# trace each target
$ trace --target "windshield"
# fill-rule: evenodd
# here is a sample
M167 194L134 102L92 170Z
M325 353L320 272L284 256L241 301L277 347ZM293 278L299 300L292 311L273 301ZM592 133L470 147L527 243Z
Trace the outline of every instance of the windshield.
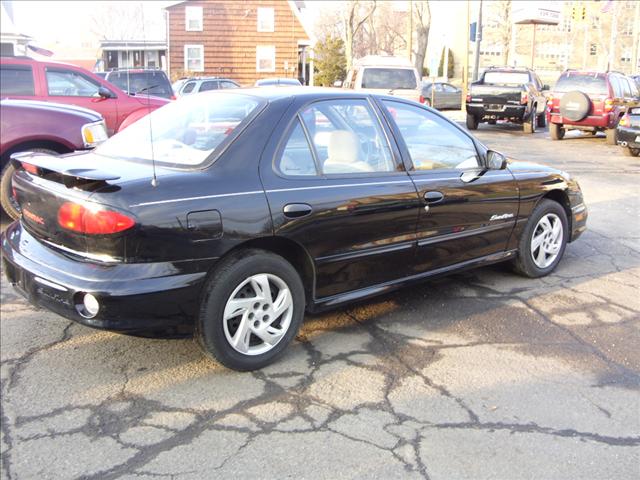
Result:
M171 86L166 76L161 72L113 72L108 76L107 80L126 92L133 93L142 93L159 96L167 98L171 97L173 93Z
M362 82L361 81L362 88L381 89L417 89L416 75L413 69L391 68L366 68L363 73Z
M561 92L566 92L576 90L590 94L607 94L607 87L605 77L603 74L594 74L564 73L559 78L555 86L554 91Z
M173 166L198 166L204 163L211 154L229 138L240 124L247 123L262 102L257 98L244 95L213 92L200 95L188 96L159 108L112 137L98 147L94 152L109 157L149 162L153 159L158 163Z
M530 82L529 73L525 72L492 71L485 73L484 78L484 83L487 84L512 85L522 85Z

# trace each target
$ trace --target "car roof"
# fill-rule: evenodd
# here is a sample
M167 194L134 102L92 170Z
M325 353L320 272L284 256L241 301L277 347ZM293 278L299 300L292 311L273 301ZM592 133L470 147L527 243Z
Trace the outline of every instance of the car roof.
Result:
M290 86L286 88L272 86L217 90L198 93L198 95L223 95L232 94L247 95L263 99L267 101L272 101L290 98L304 98L311 101L317 99L363 98L369 98L373 96L383 99L402 101L407 99L396 96L373 94L364 91L326 87Z
M5 56L0 58L0 63L7 64L21 64L25 65L34 64L39 64L55 66L60 66L71 67L82 70L87 70L84 68L70 63L62 62L51 60L43 61L35 59L30 57L22 56L19 57L15 56Z

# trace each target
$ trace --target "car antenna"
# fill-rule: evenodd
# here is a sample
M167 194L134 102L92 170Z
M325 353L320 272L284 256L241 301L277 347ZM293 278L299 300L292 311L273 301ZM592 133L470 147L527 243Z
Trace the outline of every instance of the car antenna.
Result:
M156 173L155 160L154 148L153 141L153 134L151 114L150 97L150 92L148 91L146 92L147 98L147 108L148 110L147 117L149 121L149 130L152 166L152 178L151 183L152 187L158 187L158 182ZM142 25L143 43L144 53L145 59L147 54L146 45L146 37L144 25L145 25L144 18L144 7L142 2L140 2L141 15ZM145 68L145 74L147 82L147 85L149 85L149 74L148 69ZM144 58L143 60L143 67L144 65Z

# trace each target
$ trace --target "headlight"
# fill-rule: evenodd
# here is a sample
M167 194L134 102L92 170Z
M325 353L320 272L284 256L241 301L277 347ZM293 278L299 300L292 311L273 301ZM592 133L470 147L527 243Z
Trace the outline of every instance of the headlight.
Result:
M100 121L83 125L81 131L84 144L85 148L92 148L96 146L100 143L106 140L108 137L106 129L105 122L102 120Z

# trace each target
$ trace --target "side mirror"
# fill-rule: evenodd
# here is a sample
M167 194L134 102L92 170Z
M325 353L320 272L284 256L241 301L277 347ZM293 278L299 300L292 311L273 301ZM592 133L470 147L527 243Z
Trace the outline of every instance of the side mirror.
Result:
M543 92L544 91L546 91L550 90L550 86L548 84L544 84L542 87Z
M341 80L337 80L333 83L333 87L340 88L341 88L343 83Z
M487 167L492 170L500 170L505 169L507 165L507 161L506 157L502 154L498 152L492 150L488 150L486 156L487 163Z
M115 95L108 89L104 86L100 86L98 90L98 96L105 99L114 98Z

